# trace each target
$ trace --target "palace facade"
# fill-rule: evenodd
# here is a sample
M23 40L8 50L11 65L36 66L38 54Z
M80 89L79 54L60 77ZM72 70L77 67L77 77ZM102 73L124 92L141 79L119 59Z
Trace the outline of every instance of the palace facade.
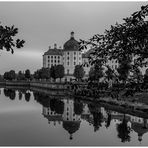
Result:
M63 48L58 48L56 44L54 44L54 48L49 47L48 51L44 53L43 58L43 67L46 68L51 68L51 66L58 65L63 65L65 69L65 75L64 79L65 79L68 81L73 78L74 78L73 76L74 70L76 65L83 65L83 66L85 73L85 79L88 75L91 67L88 60L89 55L91 51L91 49L84 53L82 53L79 49L79 43L74 37L74 32L71 32L70 39L64 43ZM108 61L109 66L113 69L117 69L118 65L118 63L114 60L110 61Z

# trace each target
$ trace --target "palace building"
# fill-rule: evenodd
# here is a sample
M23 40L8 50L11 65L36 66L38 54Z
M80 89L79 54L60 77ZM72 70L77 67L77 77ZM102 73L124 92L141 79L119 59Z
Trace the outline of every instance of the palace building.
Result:
M48 51L44 53L43 58L43 67L46 68L51 68L51 66L58 65L63 65L65 69L65 75L64 80L65 78L68 82L71 78L75 78L73 76L74 70L76 65L83 65L83 66L85 73L85 77L87 77L89 73L91 67L88 60L89 55L93 49L88 50L87 52L83 53L79 50L79 42L75 39L74 34L74 32L71 32L70 38L68 41L67 40L63 46L63 50L62 48L58 48L56 44L54 44L54 48L49 47L49 49ZM119 64L115 61L109 61L108 63L111 67L113 69L117 69L118 65Z

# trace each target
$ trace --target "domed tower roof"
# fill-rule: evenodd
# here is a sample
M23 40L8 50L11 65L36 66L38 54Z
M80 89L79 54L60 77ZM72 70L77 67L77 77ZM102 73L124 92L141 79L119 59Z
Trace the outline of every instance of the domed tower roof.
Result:
M76 39L75 41L74 34L74 32L71 32L71 37L64 45L64 51L79 51L79 47L80 47L79 43Z
M63 121L63 128L68 131L68 132L70 135L70 141L72 138L72 134L76 132L78 129L79 131L80 125L80 121Z

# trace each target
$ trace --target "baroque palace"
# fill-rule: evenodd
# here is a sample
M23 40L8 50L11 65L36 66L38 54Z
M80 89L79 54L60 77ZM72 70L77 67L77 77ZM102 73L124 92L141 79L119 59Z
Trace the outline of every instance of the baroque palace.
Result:
M83 54L80 50L79 52L79 45L78 41L74 38L74 32L71 32L71 35L69 40L65 42L64 46L63 44L63 50L62 48L58 48L56 44L54 44L54 48L50 48L50 46L48 51L44 53L43 58L43 67L46 68L51 68L51 66L58 65L63 65L65 69L65 75L64 79L68 81L69 81L74 78L73 76L74 70L76 65L83 65L83 66L85 73L85 77L83 78L87 78L91 67L88 61L89 54L91 50L91 49L84 53ZM118 65L117 61L115 60L111 60L113 61L108 61L108 65L113 69L117 69Z

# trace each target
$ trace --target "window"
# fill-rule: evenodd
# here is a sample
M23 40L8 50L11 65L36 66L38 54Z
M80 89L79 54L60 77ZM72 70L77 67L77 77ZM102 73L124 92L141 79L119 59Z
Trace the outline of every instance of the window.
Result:
M60 63L60 60L58 60L58 63Z
M81 60L81 57L79 57L79 60Z
M69 55L69 52L67 52L67 55Z
M50 57L53 58L53 56Z
M74 55L76 55L76 52L74 52Z
M69 69L67 69L67 74L69 74Z
M55 62L56 64L56 59Z
M56 58L58 56L55 56L55 60Z
M60 56L58 56L58 59L60 59Z
M53 60L51 60L51 63L53 63Z
M67 62L67 65L69 65L69 62Z
M48 60L50 57L51 56L48 56Z
M69 60L69 57L67 57L67 60Z
M76 60L76 57L74 57L74 60Z
M76 62L74 62L74 65L76 65Z

